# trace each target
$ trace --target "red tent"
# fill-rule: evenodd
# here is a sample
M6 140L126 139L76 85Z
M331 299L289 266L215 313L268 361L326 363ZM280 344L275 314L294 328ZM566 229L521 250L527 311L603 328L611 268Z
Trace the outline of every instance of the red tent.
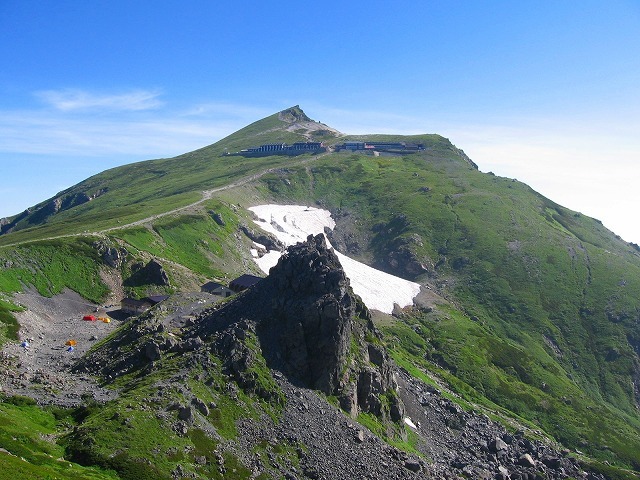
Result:
M95 316L93 315L85 315L83 318L83 320L88 321L95 321L97 320Z

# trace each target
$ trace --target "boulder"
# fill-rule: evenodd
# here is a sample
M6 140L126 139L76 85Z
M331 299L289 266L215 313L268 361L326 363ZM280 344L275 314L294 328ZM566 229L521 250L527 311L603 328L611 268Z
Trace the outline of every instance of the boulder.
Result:
M411 471L416 473L420 472L422 468L420 463L418 461L411 459L409 459L404 462L405 469L406 468Z
M508 447L507 443L503 441L500 437L496 437L496 438L492 440L489 444L489 448L490 452L495 453L506 451L507 451L509 447Z
M524 467L535 467L535 462L529 453L525 453L518 458L518 464Z
M161 355L160 347L156 342L152 341L152 342L147 343L144 349L144 353L146 358L151 361L155 361L160 359Z

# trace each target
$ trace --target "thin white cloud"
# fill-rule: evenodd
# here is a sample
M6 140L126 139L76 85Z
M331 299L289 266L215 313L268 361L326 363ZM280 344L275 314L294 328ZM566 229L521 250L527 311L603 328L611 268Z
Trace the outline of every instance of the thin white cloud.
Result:
M123 93L115 94L101 94L82 90L70 89L62 90L49 90L37 92L34 94L48 105L56 109L64 112L94 110L123 111L138 111L155 109L163 105L159 98L161 94L159 91L151 90L135 90Z
M250 123L272 114L277 110L267 108L263 108L239 104L220 102L203 102L190 107L180 114L180 116L189 117L187 116L214 118L221 118L228 119L233 118L241 119L247 123Z
M213 143L222 137L243 126L240 122L196 120L159 115L143 119L124 117L91 117L69 118L64 115L48 112L18 111L0 112L0 152L8 153L82 156L101 156L111 154L125 154L157 156L170 156L186 152Z

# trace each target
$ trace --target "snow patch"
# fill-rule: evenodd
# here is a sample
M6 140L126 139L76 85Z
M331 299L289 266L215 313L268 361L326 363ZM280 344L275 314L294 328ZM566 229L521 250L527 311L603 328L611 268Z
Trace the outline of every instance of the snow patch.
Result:
M412 421L410 418L411 417L404 417L404 423L413 429L417 429L417 427Z
M413 300L420 290L420 285L380 271L350 258L334 249L355 293L360 296L369 309L377 310L391 314L395 304L401 307L412 305ZM331 230L336 226L329 211L312 207L295 205L261 205L248 208L259 218L254 222L264 230L272 234L287 246L305 241L310 234L315 235L325 232L325 227ZM254 258L261 270L268 274L271 267L276 265L281 253L277 251L271 251L259 258ZM332 248L327 238L327 244Z

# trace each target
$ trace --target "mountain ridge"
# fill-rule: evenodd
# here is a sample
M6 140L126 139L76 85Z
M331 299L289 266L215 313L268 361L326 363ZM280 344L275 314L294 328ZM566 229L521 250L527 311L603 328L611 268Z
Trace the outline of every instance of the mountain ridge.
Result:
M263 141L306 141L307 137L286 128L308 119L294 107L289 114L269 116L205 148L173 158L142 162L106 171L64 191L59 203L70 207L46 219L46 224L32 226L0 236L0 242L17 245L0 247L0 316L3 338L9 339L19 308L11 295L30 284L45 296L70 288L98 302L105 292L100 276L106 271L126 281L134 263L154 257L166 265L179 265L183 272L169 271L169 294L211 278L223 281L245 272L259 273L249 253L254 244L241 227L253 222L246 208L260 203L312 204L331 211L337 228L328 235L339 250L381 270L415 281L444 301L394 311L394 316L373 315L384 345L396 363L416 377L425 371L440 378L463 400L525 419L570 448L588 452L612 478L604 462L638 470L640 381L640 339L636 330L640 315L640 252L593 219L560 206L517 181L481 172L463 152L441 136L331 136L332 141L404 141L424 144L424 150L410 153L331 151L321 155L306 154L294 159L278 155L249 159L225 156L225 150L256 145ZM126 250L119 268L108 267L92 244L97 239L92 232L103 232L98 236L106 247ZM125 293L140 296L154 294L152 285L136 285ZM89 201L82 201L98 192L104 192Z

